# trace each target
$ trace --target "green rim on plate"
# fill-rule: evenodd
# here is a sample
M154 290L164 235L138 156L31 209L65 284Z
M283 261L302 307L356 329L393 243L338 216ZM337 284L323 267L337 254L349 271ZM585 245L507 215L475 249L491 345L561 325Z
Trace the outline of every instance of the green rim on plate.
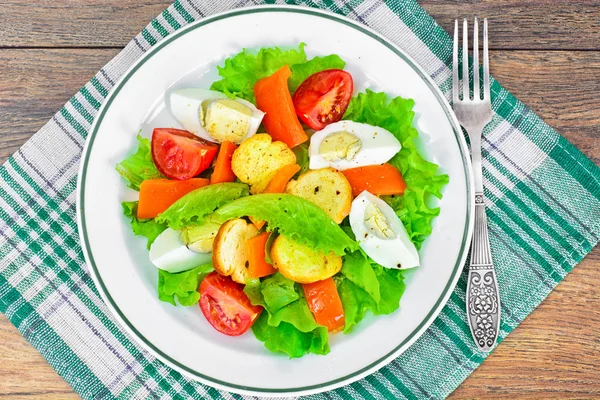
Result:
M370 370L379 367L383 367L386 360L401 354L405 345L414 340L432 323L434 318L441 310L455 286L462 269L468 248L472 215L472 191L469 156L465 153L466 147L462 133L445 98L427 74L409 57L394 45L370 29L341 16L323 11L300 7L286 6L259 6L229 11L199 20L172 34L154 46L133 65L120 79L108 96L93 124L85 149L79 175L77 216L80 222L80 236L85 257L99 285L99 292L120 320L140 342L165 362L184 373L205 383L217 385L227 389L274 394L285 394L310 391L340 386L344 382L357 379ZM89 244L86 225L84 197L88 162L96 135L106 113L114 99L133 74L161 49L180 37L196 29L214 22L236 16L264 12L282 12L306 14L335 21L351 27L380 42L402 59L425 81L443 108L454 133L463 161L467 191L466 213L467 218L463 232L461 248L449 280L435 304L418 326L400 343L390 352L376 361L346 376L320 384L294 388L278 389L262 388L238 385L216 379L198 372L180 363L164 353L140 333L121 311L106 288L96 264Z

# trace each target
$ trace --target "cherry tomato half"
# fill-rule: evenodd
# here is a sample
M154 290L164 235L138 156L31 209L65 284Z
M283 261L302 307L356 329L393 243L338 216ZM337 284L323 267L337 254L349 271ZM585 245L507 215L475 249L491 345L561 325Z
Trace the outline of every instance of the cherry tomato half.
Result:
M293 101L296 113L301 120L312 129L321 130L327 125L341 120L347 108L353 92L353 80L351 75L347 71L336 69L332 69L316 73L308 77L298 88L293 97Z
M160 172L167 177L176 180L186 180L195 177L210 166L218 151L218 145L199 138L189 132L184 130L164 128L157 128L153 130L152 141L152 156L155 164Z
M199 291L201 296L199 303L202 313L210 324L218 331L226 335L233 336L237 336L246 332L252 325L262 310L261 306L253 306L247 296L243 291L243 285L234 282L228 277L224 277L215 272L212 272L204 278L200 286Z

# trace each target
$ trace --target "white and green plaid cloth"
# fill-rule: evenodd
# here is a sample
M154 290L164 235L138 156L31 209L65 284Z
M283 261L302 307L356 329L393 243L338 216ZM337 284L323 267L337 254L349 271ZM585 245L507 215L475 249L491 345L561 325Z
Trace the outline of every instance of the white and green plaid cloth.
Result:
M75 199L77 173L82 149L94 117L107 94L125 70L157 42L188 23L220 11L260 3L260 0L179 0L157 17L64 106L59 112L0 169L0 310L41 353L58 373L85 399L243 398L187 379L165 365L135 343L114 321L93 284L80 247L76 224ZM598 242L600 234L600 169L495 81L492 87L494 117L484 134L484 175L490 236L502 300L501 340L515 328ZM486 358L475 347L466 322L465 307L465 280L463 276L445 308L425 334L405 353L386 367L358 382L325 394L308 396L315 399L386 398L445 398ZM316 0L303 2L287 1L340 13L371 27L405 50L425 69L448 97L451 87L452 40L415 1L389 0L348 1Z

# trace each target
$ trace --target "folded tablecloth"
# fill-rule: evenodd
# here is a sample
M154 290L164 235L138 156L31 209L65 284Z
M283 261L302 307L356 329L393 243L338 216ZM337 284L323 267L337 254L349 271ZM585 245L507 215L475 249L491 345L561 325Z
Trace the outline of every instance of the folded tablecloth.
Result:
M75 197L78 165L89 128L101 104L122 73L152 46L182 26L220 11L264 2L260 0L178 0L154 20L102 69L36 134L0 168L0 310L41 353L58 373L85 399L134 398L242 398L187 379L155 358L134 342L112 318L92 282L80 247L76 224ZM521 322L598 242L600 234L600 169L494 80L492 90L494 117L484 132L484 182L487 199L490 238L497 270L502 303L501 341ZM425 334L404 354L377 372L351 385L309 398L445 398L486 358L475 347L466 322L465 307L466 280L463 276L445 308ZM322 0L286 2L326 9L355 19L379 32L410 54L430 75L448 97L451 89L452 40L414 0Z

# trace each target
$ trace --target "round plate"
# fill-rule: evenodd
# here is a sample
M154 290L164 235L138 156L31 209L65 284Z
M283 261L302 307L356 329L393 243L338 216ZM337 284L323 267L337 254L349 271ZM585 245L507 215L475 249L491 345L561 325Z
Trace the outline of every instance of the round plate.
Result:
M432 322L447 301L460 275L470 241L472 216L471 169L466 145L458 124L446 100L426 73L398 48L370 29L337 15L311 9L285 6L271 6L239 9L200 20L172 34L155 46L125 73L106 99L93 124L84 153L78 183L78 206L79 230L86 260L97 287L115 317L140 344L167 364L185 375L212 386L239 393L272 396L308 394L328 390L350 383L382 367L400 354L418 338ZM400 309L391 315L365 318L351 334L330 335L331 352L326 356L309 355L295 360L269 352L250 332L240 337L227 337L211 328L197 307L175 307L157 300L157 269L149 262L144 238L134 237L121 209L120 201L136 199L137 193L127 188L113 166L136 149L136 135L140 129L147 138L155 127L180 127L166 109L165 94L171 90L188 86L207 87L217 78L216 65L243 48L255 49L268 46L296 47L305 41L308 57L337 53L348 63L346 69L354 75L356 90L368 88L415 99L415 124L420 133L420 144L427 158L439 164L451 179L439 204L442 214L435 220L433 232L420 251L422 266L410 274Z

